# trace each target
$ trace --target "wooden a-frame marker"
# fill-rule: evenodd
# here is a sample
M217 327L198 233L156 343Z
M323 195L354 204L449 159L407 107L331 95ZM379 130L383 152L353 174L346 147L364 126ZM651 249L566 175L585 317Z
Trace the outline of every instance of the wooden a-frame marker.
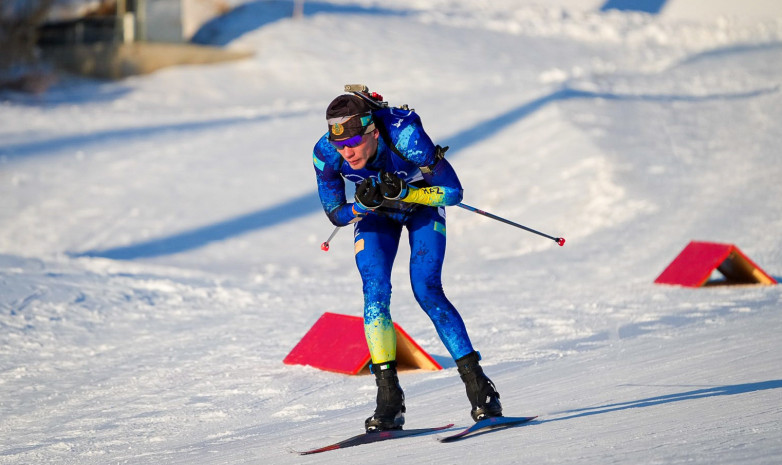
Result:
M362 317L325 312L285 358L283 363L293 365L306 365L328 371L352 375L369 373L370 354L365 337ZM394 323L397 342L397 364L400 371L419 369L433 371L441 370L442 366L438 363L415 342L398 324Z
M657 278L654 282L658 284L678 285L688 287L700 287L706 285L731 284L753 284L770 285L777 284L776 280L765 272L734 245L708 242L691 241ZM715 269L724 276L725 280L708 280Z

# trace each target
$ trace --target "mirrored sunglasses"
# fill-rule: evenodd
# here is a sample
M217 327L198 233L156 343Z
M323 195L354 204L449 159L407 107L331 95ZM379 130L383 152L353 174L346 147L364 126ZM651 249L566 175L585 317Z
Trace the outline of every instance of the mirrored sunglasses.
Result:
M330 142L336 149L340 150L346 148L354 148L361 144L363 139L364 134L360 134L343 140L331 140Z

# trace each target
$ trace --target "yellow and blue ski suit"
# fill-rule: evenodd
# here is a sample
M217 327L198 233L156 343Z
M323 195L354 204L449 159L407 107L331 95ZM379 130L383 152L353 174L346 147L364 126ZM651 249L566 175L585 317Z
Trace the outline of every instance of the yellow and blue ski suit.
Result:
M326 133L315 145L313 157L319 196L325 212L335 226L344 226L353 223L355 260L363 282L365 333L373 364L396 360L396 338L390 311L391 287L391 272L403 228L407 228L411 250L409 269L412 288L416 300L432 321L440 338L453 358L458 359L474 351L461 316L444 294L441 281L441 274L446 245L446 228L445 207L458 204L462 199L462 187L454 170L424 130L420 118L414 111L395 108L383 108L373 112L374 123L380 132L377 151L364 168L357 170L351 168L329 141ZM403 200L385 201L380 207L364 216L358 216L346 197L346 182L358 184L366 178L377 178L381 170L391 172L408 183L410 191Z

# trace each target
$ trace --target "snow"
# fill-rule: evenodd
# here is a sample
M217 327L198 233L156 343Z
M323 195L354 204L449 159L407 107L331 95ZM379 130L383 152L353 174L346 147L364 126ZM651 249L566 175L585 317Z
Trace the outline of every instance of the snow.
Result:
M213 40L257 52L253 58L235 63L172 68L114 83L67 78L42 97L4 93L0 105L0 464L45 463L116 464L366 463L368 458L396 463L636 463L771 464L782 458L782 292L779 286L682 288L652 284L655 278L691 239L733 243L772 276L782 278L782 162L777 154L782 140L782 13L776 1L736 3L667 1L659 14L599 10L602 2L550 1L354 1L308 2L301 20L281 18L281 3L248 3L218 24ZM453 444L439 444L429 435L300 458L289 450L320 446L360 432L374 405L374 381L282 364L283 358L324 311L360 315L363 301L348 230L338 233L327 254L318 248L333 229L318 205L309 151L324 128L324 108L346 83L364 82L394 103L415 107L435 141L452 146L448 154L466 188L464 202L567 240L564 246L458 208L449 208L449 247L444 274L445 289L461 314L510 415L541 415L536 424ZM411 295L403 245L394 272L394 319L446 368L441 372L402 373L410 428L471 422L461 382L433 328Z

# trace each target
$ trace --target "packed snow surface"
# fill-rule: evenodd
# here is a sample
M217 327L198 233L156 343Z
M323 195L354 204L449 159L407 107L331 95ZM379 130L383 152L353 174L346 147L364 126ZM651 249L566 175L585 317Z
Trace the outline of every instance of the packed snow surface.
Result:
M303 18L290 19L291 2L231 2L237 9L204 27L200 40L256 53L252 59L219 65L177 67L112 83L66 77L42 97L2 93L0 108L0 464L174 464L395 463L400 464L521 463L592 464L628 463L771 464L782 460L782 288L778 286L709 286L695 289L653 284L654 279L692 239L734 244L775 279L782 277L782 9L777 2L745 2L748 16L722 2L660 1L656 13L607 9L599 1L306 1ZM447 445L425 436L302 457L290 453L338 441L361 431L374 406L374 379L282 364L283 359L324 311L360 316L363 302L349 231L338 232L326 254L318 247L333 230L318 204L310 153L325 127L325 107L346 83L365 83L392 103L416 108L435 142L452 147L448 154L465 188L465 203L568 240L565 246L458 208L449 208L445 290L460 312L510 415L540 415L531 425ZM410 292L404 244L394 271L393 319L446 368L440 372L403 372L408 428L471 423L468 403L454 365Z

